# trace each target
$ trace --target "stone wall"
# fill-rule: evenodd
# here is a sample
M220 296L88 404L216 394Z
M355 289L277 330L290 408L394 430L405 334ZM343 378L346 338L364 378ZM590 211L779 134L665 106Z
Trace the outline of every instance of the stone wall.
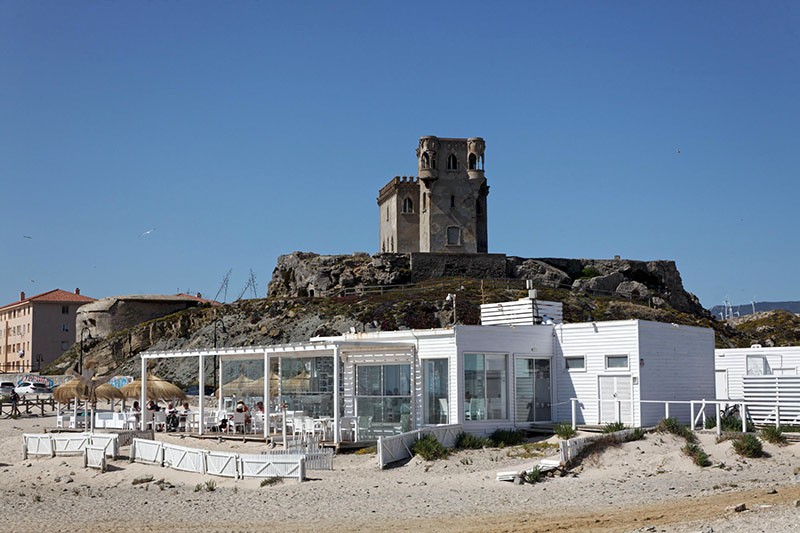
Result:
M92 337L96 339L103 338L114 332L126 329L138 324L193 307L204 305L202 301L188 297L164 295L129 295L104 298L82 306L77 310L76 321L76 342L80 342L80 337L84 327L87 327Z

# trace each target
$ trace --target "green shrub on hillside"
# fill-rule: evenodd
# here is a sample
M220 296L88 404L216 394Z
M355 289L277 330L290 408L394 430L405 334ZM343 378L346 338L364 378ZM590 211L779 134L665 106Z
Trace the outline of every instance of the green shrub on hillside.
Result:
M614 422L612 423L608 423L602 427L602 433L613 433L619 431L625 430L625 425L621 422Z
M432 435L428 435L414 442L410 448L412 454L417 455L428 461L431 461L437 459L446 459L449 455L449 451Z
M763 449L761 441L758 438L751 434L744 434L733 440L733 447L736 453L744 457L753 458L757 458L763 456Z
M760 435L761 439L774 445L783 446L789 444L786 438L783 434L781 427L770 426L760 431Z
M684 438L688 443L692 443L696 441L696 437L689 428L679 423L677 418L670 417L672 418L665 418L660 421L656 427L656 431L663 433L669 433Z
M481 449L485 447L490 447L492 444L489 439L475 436L468 433L461 432L456 436L455 449Z
M571 422L559 422L554 425L554 431L557 436L563 440L567 440L573 438L577 434L576 430L572 428Z
M593 266L585 266L580 272L577 279L590 279L595 277L602 276L602 274L598 269Z
M499 429L492 433L489 439L496 447L513 446L520 444L524 441L524 432L521 430L509 430Z

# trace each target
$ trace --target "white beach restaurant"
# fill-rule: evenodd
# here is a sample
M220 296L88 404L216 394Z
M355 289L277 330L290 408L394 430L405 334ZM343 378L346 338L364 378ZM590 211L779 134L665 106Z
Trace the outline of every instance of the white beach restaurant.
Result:
M525 298L520 301L483 305L481 326L456 325L450 328L361 333L312 338L308 342L246 347L142 353L142 380L149 360L178 357L199 358L198 371L210 357L219 360L220 391L215 410L231 409L240 399L251 407L263 400L273 413L283 404L287 410L332 422L331 440L338 444L344 440L364 442L430 425L462 424L465 432L483 436L497 429L524 428L573 419L583 425L597 425L617 421L636 427L655 425L665 414L664 403L715 398L714 333L711 329L635 320L562 324L560 304ZM689 423L689 405L676 403L669 414ZM201 394L201 420L208 408ZM204 390L203 372L199 372L200 391ZM265 424L262 430L267 438L271 425ZM198 432L208 431L206 424L199 424ZM246 379L248 388L238 387Z

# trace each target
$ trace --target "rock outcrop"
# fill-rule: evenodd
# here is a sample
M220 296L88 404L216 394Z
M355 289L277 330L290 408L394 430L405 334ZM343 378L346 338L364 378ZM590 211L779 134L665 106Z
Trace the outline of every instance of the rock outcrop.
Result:
M450 278L494 279L505 278L533 280L535 286L567 289L577 292L642 300L655 305L667 304L678 311L704 316L709 315L695 295L685 291L679 271L673 261L641 261L622 259L611 260L507 257L501 254L412 254L382 253L371 256L365 253L349 255L320 255L312 253L296 252L279 257L268 291L269 297L325 297L341 294L345 289L406 284L437 278Z

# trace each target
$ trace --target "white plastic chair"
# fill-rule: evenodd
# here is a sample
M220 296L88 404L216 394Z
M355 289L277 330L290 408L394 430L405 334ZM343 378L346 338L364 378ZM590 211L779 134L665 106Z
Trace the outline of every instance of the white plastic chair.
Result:
M153 418L154 428L157 432L160 426L162 430L166 430L166 412L162 411L158 411L153 413Z
M237 433L237 428L241 427L241 432L244 433L246 432L245 421L246 421L246 417L244 412L233 412L233 418L232 422L233 428L234 433Z
M302 420L303 430L303 434L304 438L312 438L316 441L317 435L324 436L324 427L321 421L314 419L310 417L304 417Z
M357 431L356 419L353 417L342 417L340 420L340 440L344 441L348 441L355 442L357 439L356 433ZM345 435L347 435L351 438L347 439L346 440Z

